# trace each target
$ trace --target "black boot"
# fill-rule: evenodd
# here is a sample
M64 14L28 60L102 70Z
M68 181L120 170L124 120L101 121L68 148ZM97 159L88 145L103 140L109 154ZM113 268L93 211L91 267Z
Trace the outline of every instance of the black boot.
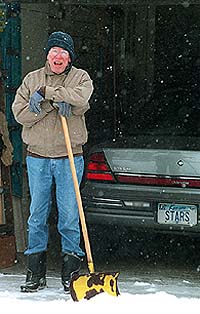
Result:
M78 273L81 267L81 261L83 260L76 255L74 254L65 254L64 256L63 254L62 267L62 276L61 274L62 279L62 283L64 287L64 291L66 292L70 292L69 291L70 280L74 274Z
M40 253L31 254L27 256L27 273L26 280L25 284L21 285L21 292L35 292L46 287L46 252L38 252Z

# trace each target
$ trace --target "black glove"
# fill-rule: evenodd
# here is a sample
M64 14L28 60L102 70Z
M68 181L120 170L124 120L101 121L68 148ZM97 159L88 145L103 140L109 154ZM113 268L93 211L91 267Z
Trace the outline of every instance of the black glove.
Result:
M58 107L58 113L63 116L68 117L72 116L71 115L71 105L65 102L57 102L56 104Z
M44 97L37 91L33 93L30 98L29 104L29 108L30 112L34 112L35 114L39 114L41 111L40 103L44 100Z

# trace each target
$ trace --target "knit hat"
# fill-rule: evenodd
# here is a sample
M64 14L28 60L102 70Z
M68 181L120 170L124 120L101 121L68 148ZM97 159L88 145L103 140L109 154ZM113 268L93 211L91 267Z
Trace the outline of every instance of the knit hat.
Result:
M54 32L49 36L46 49L45 50L47 55L52 46L53 47L59 47L69 52L71 59L72 64L75 58L74 43L72 37L67 33L62 32L60 31L56 31L58 32Z

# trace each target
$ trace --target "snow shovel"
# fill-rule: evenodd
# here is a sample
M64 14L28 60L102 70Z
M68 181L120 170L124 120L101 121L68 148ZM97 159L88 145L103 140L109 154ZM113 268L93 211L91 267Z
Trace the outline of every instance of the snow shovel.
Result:
M60 116L64 134L70 165L73 180L76 196L83 236L84 240L89 272L88 274L78 274L73 276L70 283L70 292L71 296L74 301L78 301L82 299L89 299L100 293L105 292L113 296L118 296L119 292L117 284L117 280L120 272L102 272L96 273L94 270L93 258L92 257L89 239L86 224L79 187L75 166L74 161L68 127L66 118L64 116Z

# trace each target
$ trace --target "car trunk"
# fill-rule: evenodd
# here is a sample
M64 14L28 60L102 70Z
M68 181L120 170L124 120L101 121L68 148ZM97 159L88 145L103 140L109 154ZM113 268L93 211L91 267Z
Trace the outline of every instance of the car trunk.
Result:
M132 174L156 175L163 176L193 177L194 178L200 176L200 169L199 165L200 159L200 152L194 151L169 150L143 149L123 149L105 148L104 152L106 159L113 173Z

